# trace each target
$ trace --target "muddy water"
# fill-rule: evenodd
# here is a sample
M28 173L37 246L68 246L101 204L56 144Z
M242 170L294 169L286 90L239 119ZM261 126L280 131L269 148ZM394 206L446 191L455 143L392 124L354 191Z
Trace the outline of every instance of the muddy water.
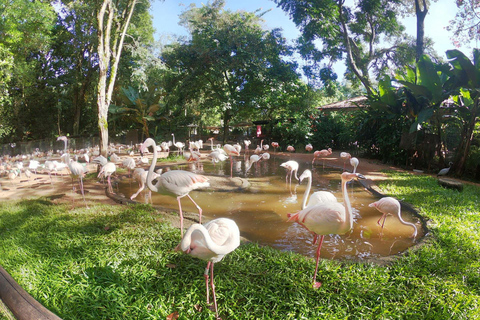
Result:
M307 184L305 179L300 186L294 177L291 186L286 180L286 170L279 165L287 159L273 158L255 165L245 174L245 169L248 165L248 158L238 157L234 160L233 175L248 179L251 185L249 189L239 192L203 191L194 191L189 194L202 207L204 216L211 218L227 217L236 221L243 236L262 245L267 245L280 250L291 251L314 257L317 246L312 241L314 236L297 223L287 222L287 214L299 211ZM418 232L416 239L412 239L413 228L400 223L396 216L387 216L383 233L377 222L382 213L367 205L378 200L362 188L359 183L348 183L348 194L354 213L354 225L352 231L344 235L336 235L326 236L322 248L321 256L325 258L346 259L365 259L371 257L380 257L392 255L404 251L424 235L420 221L408 212L402 212L402 216L405 221L412 222L417 226ZM323 167L319 161L313 168L312 189L310 193L321 190L330 191L343 203L343 196L341 190L340 171ZM214 166L209 162L171 167L171 169L189 170L201 174L230 175L230 164L228 160ZM152 203L170 208L178 209L176 198L169 196L153 194ZM124 180L119 187L119 191L129 197L137 190L137 185ZM197 212L196 207L186 198L182 198L182 208L186 211ZM299 175L306 169L312 169L311 162L300 163ZM145 191L135 200L144 201Z

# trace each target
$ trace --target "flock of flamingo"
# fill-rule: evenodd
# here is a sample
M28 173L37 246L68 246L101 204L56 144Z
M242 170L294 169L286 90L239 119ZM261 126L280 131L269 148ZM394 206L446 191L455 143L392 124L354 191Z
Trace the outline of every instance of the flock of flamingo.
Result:
M170 151L171 146L175 146L179 154L184 154L185 144L177 141L172 133L173 142L158 144L152 139L148 137L139 147L141 157L135 161L133 152L123 159L112 153L108 159L90 150L81 151L86 163L91 162L99 165L98 178L106 178L109 192L113 192L111 177L116 171L116 164L121 164L139 184L139 189L130 198L134 199L147 187L149 193L155 192L176 197L179 211L182 239L176 249L208 262L204 273L207 296L207 304L209 304L209 284L212 290L212 297L216 315L218 316L218 312L213 279L213 266L240 245L240 231L234 220L226 218L217 218L202 225L202 209L189 194L191 191L210 186L209 180L206 176L183 170L155 171L159 151ZM279 165L287 170L286 183L291 183L293 176L300 184L305 178L309 181L303 199L301 209L297 212L288 215L288 221L296 222L313 234L313 244L318 243L316 253L316 263L313 279L313 288L321 287L321 283L316 281L321 248L325 235L334 234L345 234L353 229L353 219L352 208L347 190L347 183L354 179L364 178L361 174L356 172L359 163L358 159L345 152L341 152L340 157L344 162L343 173L341 173L341 188L344 202L339 202L331 192L319 191L310 194L312 183L312 173L308 168L298 177L299 163L292 159ZM24 167L22 159L8 163L6 158L0 166L0 176L6 172L11 181L22 172L27 176L41 168L47 171L51 179L51 173L67 168L72 178L72 187L75 192L74 179L78 179L82 196L86 206L83 185L83 179L86 172L86 164L78 161L78 152L73 161L68 148L68 139L63 136L57 139L64 142L64 149L60 158L61 162L46 160L41 165L39 160L30 158L28 167ZM377 223L383 230L387 215L396 215L401 223L412 226L414 229L413 238L418 234L415 224L404 221L401 216L401 206L398 200L391 197L385 197L369 205L383 213ZM233 174L233 158L241 154L241 144L213 145L213 139L209 139L211 143L211 152L206 156L215 164L230 159L230 178ZM184 234L183 229L183 214L181 200L185 196L198 208L199 223L191 225ZM255 164L270 159L269 146L261 141L250 157L250 162L246 172ZM189 143L189 153L186 157L188 161L199 161L202 157L200 150L203 146L203 141ZM313 152L312 168L317 159L321 159L323 168L325 159L332 154L332 148ZM153 150L153 156L147 171L139 166L149 163L145 154L149 153L150 146ZM244 141L246 155L251 143L248 139ZM353 167L353 171L349 172L345 170L347 161ZM309 143L305 149L308 153L313 151L313 146ZM276 141L271 143L275 153L279 145ZM288 146L286 151L295 152L294 146ZM94 157L90 162L89 155Z

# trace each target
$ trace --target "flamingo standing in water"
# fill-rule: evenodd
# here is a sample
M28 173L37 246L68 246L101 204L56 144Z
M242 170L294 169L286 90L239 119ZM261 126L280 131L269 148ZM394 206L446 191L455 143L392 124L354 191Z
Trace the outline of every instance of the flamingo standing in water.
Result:
M384 197L379 200L373 203L369 204L369 207L374 207L383 214L377 222L380 226L380 220L384 219L381 226L382 233L383 231L384 225L387 215L392 215L396 214L399 220L402 224L410 226L414 228L413 238L415 238L417 234L417 227L412 223L404 221L401 216L401 206L398 200L394 198L390 197Z
M351 154L346 152L342 152L340 153L340 157L344 162L343 171L345 171L346 161L350 160L351 158Z
M276 152L276 148L280 147L279 146L279 143L277 142L271 142L271 146L272 146L274 150L274 154Z
M111 162L107 162L100 170L98 175L97 178L100 177L105 178L103 177L107 177L108 188L108 192L113 193L113 190L111 182L111 175L116 172L116 167L115 163Z
M330 192L326 191L317 191L312 194L309 199L308 198L311 189L312 183L312 172L308 169L306 169L299 178L300 184L306 177L308 180L308 184L303 197L302 205L302 209L305 209L306 207L310 207L314 206L318 204L330 202L337 202L337 198ZM309 201L307 205L307 200Z
M139 183L139 188L136 193L134 193L129 199L134 200L138 195L138 194L144 190L148 173L148 171L142 168L136 168L133 172L133 179ZM158 169L161 171L158 173L154 172L152 175L152 179L156 179L159 175L160 174L162 169ZM151 191L149 188L148 193L150 200L151 198Z
M332 149L330 148L326 149L325 149L317 151L314 152L314 156L312 162L312 167L314 163L316 159L317 158L322 158L323 162L323 169L324 167L324 158L332 154Z
M210 304L209 295L209 270L210 272L210 285L212 289L212 295L216 316L218 319L218 310L214 282L214 263L221 261L225 255L235 250L240 244L240 234L238 226L233 220L226 218L218 218L203 225L199 224L194 224L190 226L176 250L180 250L187 254L208 262L204 274L206 289L206 294L207 304Z
M141 146L141 151L144 152L148 147L153 146L153 157L152 162L149 168L146 182L149 189L155 192L176 197L179 206L180 224L180 228L183 237L183 214L181 204L181 198L187 196L199 211L199 220L201 223L202 211L201 207L192 199L192 197L188 194L193 190L209 186L208 178L204 176L187 171L181 170L172 170L161 174L157 179L157 182L154 186L152 182L155 165L157 161L157 154L155 141L148 137Z
M289 161L283 163L279 166L286 168L288 171L286 177L286 184L287 182L288 177L290 177L290 186L292 177L294 171L295 173L295 177L298 181L299 179L297 175L297 174L299 166L298 162L297 162L293 160L289 160Z
M260 146L257 145L257 147L254 151L255 154L259 154L263 152L263 141L264 141L262 138Z
M357 168L359 164L359 160L355 157L352 157L350 160L350 164L352 165L354 169L353 168L353 173L355 173Z
M248 154L248 149L251 143L251 141L249 140L244 140L245 149L245 153Z
M320 238L316 253L316 265L313 280L313 287L318 289L321 285L321 282L316 282L316 278L321 249L325 234L344 234L350 231L353 226L353 212L349 199L347 189L347 182L355 178L364 178L360 174L344 172L341 176L342 184L342 192L344 200L343 206L340 202L330 202L319 204L309 207L308 206L295 214L288 214L288 221L293 221L298 223L314 234L314 245L319 234Z
M229 144L225 144L223 148L223 149L230 158L231 168L231 177L233 177L233 156L239 156L239 153L237 149L233 146Z

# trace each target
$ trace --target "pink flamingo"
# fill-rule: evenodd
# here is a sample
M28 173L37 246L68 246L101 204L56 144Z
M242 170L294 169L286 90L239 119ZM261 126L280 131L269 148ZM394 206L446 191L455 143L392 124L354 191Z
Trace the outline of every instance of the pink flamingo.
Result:
M116 167L115 163L111 162L107 162L100 170L98 175L97 178L100 177L107 177L108 187L108 192L113 193L113 190L111 182L111 175L116 172Z
M88 209L88 206L85 199L84 193L83 182L83 178L86 172L86 168L81 164L76 161L73 161L68 153L66 153L62 155L61 159L65 162L69 169L72 180L72 191L75 192L74 179L75 177L78 178L83 199L86 206ZM74 198L73 201L71 202L74 202Z
M353 226L353 214L347 191L347 182L355 178L364 178L360 174L344 172L341 176L342 184L342 192L344 200L343 206L340 202L329 202L315 205L304 209L294 214L288 214L288 221L293 221L298 223L314 234L314 243L315 245L317 236L320 235L320 239L316 253L316 265L313 280L313 287L318 289L321 285L321 282L316 282L316 278L322 243L325 235L332 234L344 234L350 231Z
M212 289L212 294L216 317L218 319L218 309L216 299L214 280L214 263L221 261L225 255L235 250L240 244L240 234L238 226L233 220L226 218L218 218L203 225L199 224L194 224L190 226L176 250L181 250L185 253L208 262L204 274L206 289L207 304L209 304L209 270L210 272L210 285Z
M276 152L276 148L280 147L279 146L279 143L277 142L272 142L271 145L273 147L274 151L274 154Z
M357 168L359 164L359 160L355 157L352 157L350 160L350 164L352 165L354 169L353 168L353 173L355 173Z
M147 138L140 148L143 153L148 147L153 146L153 155L152 162L149 168L146 183L149 189L155 192L167 195L176 196L179 207L180 225L181 232L183 236L183 215L180 198L187 196L199 211L199 220L201 223L202 211L201 207L192 199L192 197L188 194L193 190L209 186L208 178L202 175L199 175L188 171L180 170L172 170L161 174L157 179L156 185L152 184L154 174L154 170L158 155L157 154L155 141L151 138Z
M295 177L298 181L299 179L297 175L297 174L299 166L298 162L297 162L293 160L289 160L289 161L283 163L279 166L286 168L288 171L286 177L286 184L287 182L288 177L290 177L290 186L292 177L294 171L295 173Z
M233 175L233 156L239 156L239 153L237 149L233 146L229 144L225 144L223 148L223 149L230 158L231 168L231 178Z
M314 156L312 162L312 167L314 163L316 159L317 158L322 158L323 162L323 169L324 167L324 158L332 154L332 149L330 148L326 149L324 149L319 151L315 151L314 154Z
M289 152L295 152L295 148L293 146L289 145L288 145L286 150Z
M305 150L308 152L311 152L313 149L313 147L310 143L305 146Z
M344 162L343 171L345 171L345 169L346 161L350 160L351 156L352 155L346 152L342 152L340 153L340 157Z
M144 190L148 173L148 171L142 168L136 168L133 172L133 179L139 183L139 188L136 193L134 193L129 199L134 200L138 195L140 193ZM152 175L152 179L155 179L160 175L154 172ZM148 193L150 200L151 198L151 191L149 188ZM161 174L161 169L159 169Z
M257 147L254 151L255 154L259 154L263 152L263 141L264 141L262 138L260 146L257 145Z
M317 191L312 194L309 199L308 198L311 189L312 183L312 172L308 169L306 169L299 178L300 184L306 177L308 180L308 184L303 197L302 205L302 209L305 209L306 207L310 207L314 206L318 204L330 202L337 202L337 198L330 192L326 191ZM309 201L307 205L307 200Z
M399 220L402 224L412 226L414 229L413 238L415 238L417 234L417 227L412 223L404 221L401 216L401 206L398 200L394 198L390 197L384 197L379 200L373 203L369 204L369 207L374 207L383 214L377 222L380 226L380 221L383 217L383 222L381 226L381 230L383 231L384 225L387 215L392 215L396 214Z

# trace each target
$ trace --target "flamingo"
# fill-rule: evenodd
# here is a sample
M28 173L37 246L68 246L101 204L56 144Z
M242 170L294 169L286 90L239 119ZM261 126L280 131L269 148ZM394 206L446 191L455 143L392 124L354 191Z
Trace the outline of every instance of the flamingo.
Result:
M332 154L332 149L330 148L326 149L324 149L319 151L315 151L314 154L314 156L312 162L312 167L314 163L316 159L317 158L322 158L323 160L323 169L324 167L324 158Z
M39 161L35 160L30 160L29 165L29 169L34 171L35 173L36 175L37 173L37 168L38 168L40 164Z
M305 209L307 207L311 207L318 204L330 202L337 202L337 198L330 192L326 191L319 191L315 192L311 195L309 199L308 198L311 189L312 183L312 172L308 169L306 169L299 178L300 184L306 177L308 180L308 184L303 197L302 205L302 209ZM308 199L308 204L306 203Z
M314 245L319 234L320 238L316 253L316 265L313 280L313 287L318 289L321 285L321 282L316 282L316 278L322 243L325 235L332 234L344 234L350 231L353 226L353 219L352 208L349 199L347 189L347 182L355 178L363 178L361 174L345 172L341 174L342 186L342 192L344 200L343 206L340 202L330 202L318 204L304 209L294 214L288 214L288 221L293 221L298 223L314 234Z
M75 192L74 180L74 176L78 178L80 182L80 186L83 199L86 206L87 207L88 207L86 203L84 192L83 183L83 178L86 172L86 168L81 164L71 159L69 153L64 153L61 158L65 162L69 169L72 180L72 191Z
M113 193L113 189L111 183L111 175L116 172L116 167L115 163L111 162L107 162L101 169L97 177L97 178L102 176L103 177L107 177L108 187L108 191L111 193Z
M295 152L295 148L293 146L289 145L287 147L287 151L290 152Z
M57 141L64 141L64 153L67 153L67 149L68 139L66 136L61 136L57 138Z
M187 160L189 162L198 162L201 158L201 153L198 151L196 151L191 148L189 148L190 154Z
M346 161L351 159L351 154L346 152L342 152L340 153L340 157L344 162L343 171L345 171L345 169Z
M354 168L353 173L355 173L359 163L359 161L356 157L352 157L350 160L350 163L353 167Z
M262 158L260 155L254 154L250 156L250 162L248 167L245 172L248 172L253 165L254 163L258 163Z
M257 147L254 151L255 154L260 154L263 150L263 141L264 141L262 138L260 146L258 144Z
M210 285L212 289L212 295L216 316L218 319L218 310L214 282L214 264L222 260L224 256L233 251L240 245L240 231L235 221L227 218L217 218L203 225L199 224L194 224L190 226L176 250L180 250L185 253L208 262L204 274L206 289L206 296L207 304L210 304L209 295L209 270L210 272Z
M223 148L223 149L230 158L231 168L231 178L233 175L233 156L239 156L239 153L235 147L229 144L225 144Z
M271 142L271 146L272 146L274 150L274 154L276 152L276 148L280 147L279 146L279 143L277 142Z
M264 151L268 151L269 150L269 146L270 145L267 144L263 145L263 149Z
M142 168L136 168L133 172L133 179L139 183L139 188L136 193L134 193L129 199L134 200L138 195L138 194L144 190L148 173L148 171ZM161 170L159 173L153 172L152 175L152 179L156 179L161 173ZM149 188L149 197L151 200L151 191Z
M295 177L298 181L299 179L297 175L297 174L299 166L298 162L297 162L293 160L289 160L289 161L283 163L279 166L286 168L288 171L286 177L286 183L289 176L290 176L290 185L292 177L294 171L295 173Z
M413 237L414 239L417 234L417 227L412 223L404 221L401 216L401 207L400 202L396 199L392 197L384 197L379 200L370 204L369 203L369 207L374 207L383 214L377 222L380 226L380 220L384 219L381 226L382 233L383 231L384 225L387 215L391 215L396 214L400 222L405 225L412 226L414 230Z
M135 159L131 157L127 157L122 161L122 165L128 169L129 175L134 168L135 170L136 162L135 164Z
M220 161L225 161L228 157L223 153L219 150L216 150L207 155L208 158L211 158L214 165Z
M248 149L251 143L251 141L249 140L244 140L245 150L246 153L248 153Z
M183 154L183 150L185 146L185 144L181 142L175 142L175 137L173 132L172 134L173 144L178 150L178 154Z
M210 186L207 177L187 171L181 170L172 170L161 174L157 179L157 183L154 185L152 184L154 169L157 159L157 154L155 142L152 138L147 138L144 142L141 147L142 152L152 145L153 147L153 157L152 162L149 168L146 183L150 190L163 194L176 196L179 207L180 225L181 232L183 236L183 215L180 198L187 196L197 208L199 212L199 220L201 223L202 210L198 204L193 200L189 194L193 190Z
M305 146L305 150L308 152L311 152L313 149L313 147L310 143Z

